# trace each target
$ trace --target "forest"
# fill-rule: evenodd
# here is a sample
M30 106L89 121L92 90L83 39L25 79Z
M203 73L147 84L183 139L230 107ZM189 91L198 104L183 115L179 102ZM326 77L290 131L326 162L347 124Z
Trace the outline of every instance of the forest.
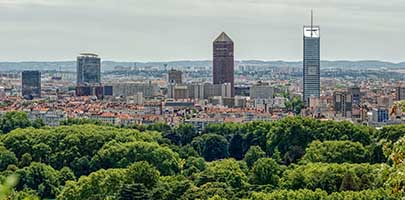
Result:
M214 200L251 199L256 200L289 199L302 200L391 199L400 199L405 197L405 125L388 126L378 130L371 127L356 125L349 122L323 121L308 118L290 117L271 122L262 122L210 124L201 132L196 131L192 125L184 123L174 127L161 123L144 126L135 125L124 127L116 127L92 120L72 119L65 121L59 127L47 127L39 120L31 122L25 113L17 112L9 112L0 118L0 199L32 199L89 200L114 199L122 200L139 199L206 199Z

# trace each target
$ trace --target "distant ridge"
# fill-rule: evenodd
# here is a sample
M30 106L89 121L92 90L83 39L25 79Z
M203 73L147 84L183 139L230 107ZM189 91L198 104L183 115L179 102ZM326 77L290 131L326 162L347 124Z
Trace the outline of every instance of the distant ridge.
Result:
M30 62L29 60L24 62L0 62L0 71L11 71L34 70L59 70L59 68L64 71L76 71L76 61L57 61L53 62L41 61ZM166 64L172 67L208 67L212 65L212 62L208 60L177 60L179 61L157 62L130 62L108 61L102 61L102 67L103 71L108 71L113 70L115 66L133 66L135 65L139 67L160 67ZM344 68L360 68L364 69L371 68L405 68L405 62L396 63L373 60L367 60L355 61L343 60L331 61L325 60L321 62L321 68L329 68L333 67ZM302 67L302 61L274 61L252 60L237 60L235 64L254 65L264 65L284 67Z

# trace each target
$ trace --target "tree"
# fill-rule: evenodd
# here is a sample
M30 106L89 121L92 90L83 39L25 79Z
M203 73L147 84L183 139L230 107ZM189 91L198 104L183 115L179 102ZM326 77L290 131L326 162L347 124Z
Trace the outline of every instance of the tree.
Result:
M30 153L24 153L21 158L19 164L20 169L21 167L25 167L30 165L32 161L32 157Z
M291 101L286 102L286 107L293 111L297 115L301 113L301 111L304 106L304 104L300 97L296 96L294 97L290 100Z
M72 170L68 167L64 167L59 171L60 175L60 181L63 185L68 181L72 181L76 180L76 178Z
M393 167L388 179L386 182L387 185L389 185L392 192L393 193L399 196L404 196L405 194L405 137L402 137L396 142L394 144L391 148L387 148L386 150L390 155L390 159L393 163Z
M184 196L187 190L188 190L193 186L191 181L186 178L183 176L176 175L178 176L170 176L160 177L158 184L153 188L152 193L152 199L165 199L172 200L179 199Z
M171 130L167 130L164 132L163 133L164 137L169 139L172 143L177 145L182 146L190 144L193 139L199 135L195 128L192 124L180 124Z
M191 176L192 174L200 172L206 169L206 164L204 159L200 157L189 157L188 159L187 157L185 164L183 168L183 175L187 176Z
M267 154L272 155L277 148L283 157L284 163L287 164L296 163L304 154L308 144L315 140L325 141L330 140L349 140L353 142L360 142L364 147L372 143L371 136L375 130L368 127L356 125L349 122L321 121L309 118L291 117L287 117L277 121L270 128L267 139Z
M30 166L17 170L16 172L19 177L19 181L17 185L17 190L21 190L26 188L36 190L41 198L54 198L60 192L59 172L48 165L40 163L33 162Z
M342 163L346 162L353 163L361 163L366 161L367 151L360 142L342 141L327 141L321 142L318 140L312 142L306 150L306 152L301 161L308 162L315 162L338 163Z
M127 176L127 182L132 183L138 183L142 184L148 189L150 189L156 185L158 181L160 174L158 170L147 162L143 161L139 162L136 162L128 167Z
M160 132L164 134L166 134L170 132L171 132L171 127L167 124L162 122L158 122L153 124L152 124L146 127L147 130L156 131Z
M6 170L9 165L16 165L18 161L16 155L12 152L8 150L3 146L0 146L0 171L2 171Z
M49 155L51 154L52 150L48 145L43 143L41 143L34 145L32 148L33 155L33 159L36 161L45 163L49 163Z
M357 178L356 175L352 172L346 172L344 176L339 190L342 191L351 190L355 191L359 190L358 182L360 181L355 179Z
M209 182L223 182L231 187L236 188L243 188L247 183L247 177L243 170L241 169L241 165L234 159L224 159L226 160L215 161L209 164L207 168L203 171L197 175L196 183L198 187Z
M245 155L244 161L246 162L249 168L251 168L256 161L261 158L264 158L265 156L265 152L258 146L251 146L250 148Z
M266 185L268 184L276 186L278 185L280 177L279 176L281 173L281 169L277 162L271 158L261 158L255 162L252 169L252 176L251 178L253 183L260 185Z
M150 193L146 187L141 183L135 183L133 184L123 185L119 193L118 200L146 200L150 199Z
M36 128L40 128L44 126L45 126L45 124L41 118L39 118L35 119L32 123L32 127Z
M199 135L195 128L192 124L180 124L179 126L175 127L173 131L174 131L176 135L178 135L180 139L179 141L179 145L183 146L184 145L190 144L193 139Z
M206 134L196 138L192 141L192 145L201 156L205 158L206 161L211 161L225 158L229 156L228 149L229 144L228 142L223 136L215 134Z
M96 155L92 158L91 162L92 170L96 170L102 168L124 168L130 165L131 163L139 161L146 161L152 165L157 168L162 175L173 175L180 171L180 159L178 154L174 152L168 147L163 147L156 143L137 141L138 142L117 143L116 141L112 141L101 148Z
M318 189L314 191L312 190L305 189L302 189L298 190L277 190L270 193L266 193L260 192L261 193L254 192L251 197L252 200L281 200L279 199L288 200L318 200L322 199L323 200L327 200L328 193L324 191Z
M219 182L209 182L197 187L193 187L191 188L184 194L182 199L208 199L213 197L217 195L223 198L232 199L239 199L233 196L235 196L235 192L225 183Z
M4 146L15 154L20 160L19 167L28 166L31 160L38 162L43 162L50 165L55 169L60 169L66 166L73 170L76 176L87 175L91 172L91 160L103 146L108 146L107 143L114 141L124 143L129 143L137 141L150 142L156 143L162 139L161 133L147 131L143 132L136 130L106 126L101 126L89 124L79 125L49 127L40 129L28 128L15 130L9 133L4 135L0 139ZM93 168L96 170L99 168Z
M0 119L0 130L4 133L8 133L15 129L20 128L25 128L31 126L31 122L29 121L28 116L25 112L21 112L11 111L13 112L8 112L3 116Z
M307 189L314 190L318 188L327 191L328 193L337 192L341 189L354 189L358 190L375 189L383 187L386 178L383 172L386 166L382 164L377 164L373 165L367 164L350 164L346 163L340 164L332 163L334 164L326 163L310 163L305 165L297 165L285 171L283 175L282 187L293 190L302 189ZM357 182L357 187L352 183ZM342 182L346 178L345 183Z
M105 170L103 169L92 173L88 176L84 176L80 177L78 181L68 181L60 194L59 194L57 199L72 200L98 199L115 198L120 190L124 184L125 179L127 170L125 169L111 169Z
M242 135L240 134L235 134L230 141L229 148L229 152L230 156L238 160L239 160L243 159L244 149L243 145L244 141Z

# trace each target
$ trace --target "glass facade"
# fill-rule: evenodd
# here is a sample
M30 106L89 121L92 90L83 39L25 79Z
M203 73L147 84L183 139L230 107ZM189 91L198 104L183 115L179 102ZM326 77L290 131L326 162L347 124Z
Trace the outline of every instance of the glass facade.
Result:
M320 30L319 26L305 26L304 29L304 45L303 51L304 49L303 56L304 54L303 61L303 100L307 106L309 102L310 97L314 97L319 98L320 96Z
M77 57L77 83L78 85L83 84L99 84L101 81L101 60L97 55L93 54L82 54Z
M40 98L41 96L41 73L38 71L23 71L22 74L22 96L26 99Z

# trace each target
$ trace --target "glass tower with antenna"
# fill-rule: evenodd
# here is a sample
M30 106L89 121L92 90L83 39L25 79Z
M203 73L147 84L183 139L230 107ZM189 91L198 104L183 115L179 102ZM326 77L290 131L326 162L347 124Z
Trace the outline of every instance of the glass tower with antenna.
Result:
M313 13L311 10L311 25L307 25L303 27L303 87L303 100L306 106L309 106L310 101L311 97L320 98L320 27L313 25Z

